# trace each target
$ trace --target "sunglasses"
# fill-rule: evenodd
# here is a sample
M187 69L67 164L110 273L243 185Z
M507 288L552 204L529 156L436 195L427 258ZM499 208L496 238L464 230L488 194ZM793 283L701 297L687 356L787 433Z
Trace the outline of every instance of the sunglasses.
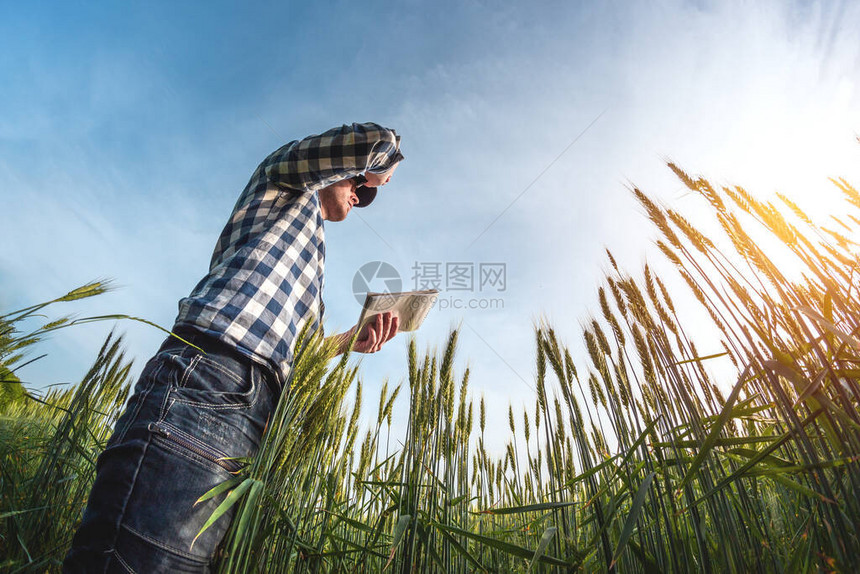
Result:
M350 178L357 185L355 192L359 199L359 201L356 205L356 207L365 207L373 201L377 192L377 187L368 187L364 185L367 181L366 175L360 174Z

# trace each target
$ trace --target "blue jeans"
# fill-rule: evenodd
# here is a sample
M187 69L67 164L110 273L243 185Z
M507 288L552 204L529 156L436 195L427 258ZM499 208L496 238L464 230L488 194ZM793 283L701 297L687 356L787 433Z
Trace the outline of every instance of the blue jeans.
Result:
M120 572L125 573L206 572L232 519L232 511L221 517L191 545L194 539L225 494L195 505L198 498L239 471L244 464L231 458L252 456L259 447L261 436L280 394L276 381L269 371L220 342L204 335L183 333L183 337L204 350L204 354L174 338L168 338L145 367L105 449L97 461L97 476L81 523L63 566L64 572Z

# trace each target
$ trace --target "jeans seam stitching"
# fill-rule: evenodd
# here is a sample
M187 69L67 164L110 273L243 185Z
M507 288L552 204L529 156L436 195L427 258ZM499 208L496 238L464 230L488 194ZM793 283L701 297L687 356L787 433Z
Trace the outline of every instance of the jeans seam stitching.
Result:
M122 429L118 429L117 438L116 443L121 443L124 439L129 429L137 419L145 403L148 396L152 391L158 376L163 367L163 364L159 364L148 379L148 383L141 392L140 399L137 403L132 415Z
M215 410L236 410L247 409L256 404L256 399L252 402L246 404L224 405L214 405L210 403L189 401L184 399L173 397L173 402L181 403L182 404Z
M118 550L114 547L113 553L116 558L125 569L131 574L137 574L135 570L124 560Z
M211 360L206 360L205 358L201 358L198 362L205 361L205 364L217 370L225 376L229 378L239 386L243 382L243 378L238 376L215 361ZM200 358L199 354L197 358Z
M161 382L164 386L165 390L158 418L158 422L165 420L171 404L175 399L172 397L174 384L169 380L169 374L166 374ZM175 362L174 358L171 356L167 359L171 362ZM161 366L165 366L163 362Z
M188 379L200 360L200 355L195 355L191 360L191 361L184 371L181 379L178 386L181 388L185 387Z
M140 471L147 452L151 444L151 437L147 442L137 462L133 477L131 481L131 485L127 492L115 524L114 536L110 547L116 552L117 541L119 536L119 529L122 527L128 505L136 486Z
M168 392L172 402L176 402L191 406L213 409L214 410L237 410L250 408L256 404L259 396L259 384L255 384L253 376L253 362L248 371L251 388L247 393L235 393L228 391L220 391L220 393L229 393L241 397L251 397L250 401L238 404L216 405L209 403L189 400L174 396L171 396L175 393ZM192 358L190 363L183 373L177 389L182 388L186 388L186 384L191 373L200 363L202 356L198 354ZM243 377L238 377L233 373L215 362L207 360L206 365L211 367L237 384L243 383ZM160 418L163 420L167 413L165 407ZM166 406L167 396L165 402Z
M253 397L250 403L250 406L255 406L259 399L262 385L267 384L257 366L253 363L251 363L248 370L248 374L253 390Z

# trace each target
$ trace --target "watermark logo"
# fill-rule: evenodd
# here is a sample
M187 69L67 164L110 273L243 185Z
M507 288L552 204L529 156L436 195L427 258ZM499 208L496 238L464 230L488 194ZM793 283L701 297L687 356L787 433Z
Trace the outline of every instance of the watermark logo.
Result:
M415 261L412 267L412 285L406 287L415 290L435 290L440 292L433 306L440 310L504 310L504 300L501 296L491 297L507 291L507 265L501 262L435 261ZM388 293L395 293L403 291L403 283L397 269L389 263L381 261L373 261L362 265L355 274L353 280L353 293L358 304L364 304L367 292ZM390 306L395 299L378 298L374 305Z
M391 264L380 261L373 261L364 264L358 269L353 278L353 293L356 300L359 304L363 304L365 299L366 293L371 292L394 293L402 291L402 282L398 272Z
M420 262L416 261L412 268L413 288L417 290L422 289L436 289L441 291L484 292L504 292L507 288L507 269L505 263L495 262Z

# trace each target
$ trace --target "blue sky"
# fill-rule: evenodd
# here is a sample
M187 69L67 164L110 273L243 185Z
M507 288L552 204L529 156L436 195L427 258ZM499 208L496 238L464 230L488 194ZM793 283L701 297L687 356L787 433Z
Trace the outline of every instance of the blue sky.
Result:
M780 190L811 210L839 209L826 177L843 176L860 183L860 45L856 41L860 10L857 2L662 2L644 3L498 2L302 3L5 3L0 6L0 193L4 230L0 240L0 308L8 309L46 300L94 278L113 277L121 289L73 308L82 314L126 313L169 326L183 297L205 272L216 239L239 193L260 159L285 142L352 121L374 121L398 130L407 159L373 206L327 228L326 306L328 330L348 328L360 313L351 289L354 272L367 261L385 261L395 266L411 289L414 263L486 263L506 264L505 292L443 292L443 297L502 299L503 310L435 309L417 336L421 347L442 345L451 326L461 325L460 370L471 366L472 391L504 418L508 403L532 405L533 323L545 316L573 347L595 303L609 248L632 273L658 255L651 245L654 235L628 190L633 183L693 217L702 207L663 166L665 157L721 183L740 184L763 198ZM50 355L19 374L38 385L80 379L111 325L97 325L59 333L42 348ZM396 384L406 375L405 336L399 336L381 352L362 360L368 414L384 377ZM153 328L120 323L138 371L162 338Z

